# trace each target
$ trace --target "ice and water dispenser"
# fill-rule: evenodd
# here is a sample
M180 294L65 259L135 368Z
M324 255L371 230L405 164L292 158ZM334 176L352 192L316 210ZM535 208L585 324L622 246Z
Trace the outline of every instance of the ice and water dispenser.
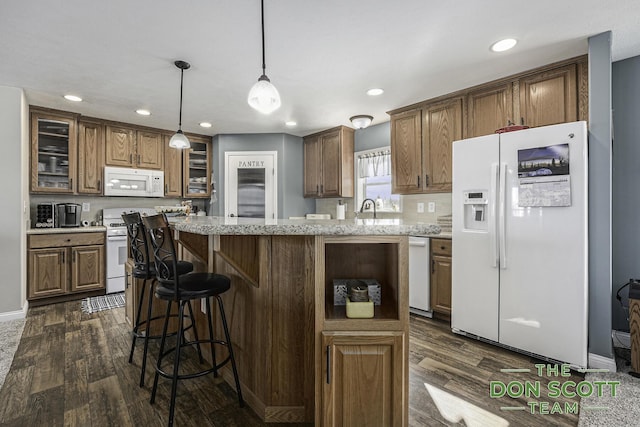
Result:
M488 191L484 190L476 190L472 191L463 191L464 217L464 229L471 230L488 231L487 211L488 205Z

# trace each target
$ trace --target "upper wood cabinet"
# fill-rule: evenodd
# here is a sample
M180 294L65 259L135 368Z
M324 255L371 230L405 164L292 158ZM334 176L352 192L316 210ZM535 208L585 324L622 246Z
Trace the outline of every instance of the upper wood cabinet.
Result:
M518 123L513 114L513 91L511 82L506 82L496 86L486 87L469 92L467 96L467 110L468 116L466 137L474 137L491 134L496 130L507 126L510 122L514 123Z
M69 113L32 109L30 117L31 125L31 193L74 193L75 187L77 137L76 122L76 115Z
M159 132L144 130L137 130L134 128L109 124L106 130L106 157L105 164L111 166L142 168L143 169L162 169L164 148L162 134Z
M164 177L165 187L164 192L166 197L178 197L182 196L183 176L182 178L183 150L170 147L169 143L171 136L169 135L164 135Z
M354 177L354 129L342 126L304 137L304 197L313 197L317 198L328 197L353 197Z
M427 104L420 108L400 113L391 117L392 192L404 194L451 191L452 171L452 141L462 138L463 125L462 120L463 112L462 98L458 97L431 104Z
M212 166L211 143L208 138L192 135L188 135L191 146L189 149L183 150L183 160L184 164L183 171L183 197L196 198L208 198L211 194L211 174Z
M571 64L566 66L524 77L517 82L519 89L520 112L521 122L531 127L543 126L574 121L578 120L578 107L576 71L576 64Z
M78 124L78 177L77 192L83 194L102 194L102 186L104 159L104 125L98 122L87 120L80 120Z

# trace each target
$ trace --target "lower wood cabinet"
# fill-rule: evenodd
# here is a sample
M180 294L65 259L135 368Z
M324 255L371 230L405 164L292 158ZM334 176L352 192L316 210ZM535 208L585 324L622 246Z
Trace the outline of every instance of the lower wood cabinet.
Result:
M451 312L451 263L452 247L450 239L432 239L431 244L431 305L434 312L449 316Z
M104 232L95 233L71 233L30 235L28 241L28 261L27 294L29 300L34 300L84 292L105 290L105 265Z
M403 352L405 335L402 331L352 332L323 332L322 337L326 363L323 369L322 412L322 426L403 426L404 390L404 374L405 370Z

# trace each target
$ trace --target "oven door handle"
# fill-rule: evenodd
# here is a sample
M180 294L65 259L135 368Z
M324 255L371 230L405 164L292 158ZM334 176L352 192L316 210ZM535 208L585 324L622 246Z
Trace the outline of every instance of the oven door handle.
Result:
M125 241L127 240L127 236L108 236L107 239L109 241Z

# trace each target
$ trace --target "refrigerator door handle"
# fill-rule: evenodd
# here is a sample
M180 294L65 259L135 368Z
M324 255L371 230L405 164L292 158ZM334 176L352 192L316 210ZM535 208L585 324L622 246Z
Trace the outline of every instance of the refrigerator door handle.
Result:
M500 172L499 201L499 227L498 231L499 239L499 253L500 269L507 269L506 248L506 237L505 233L506 229L506 212L507 172L507 163L502 163Z
M496 268L500 265L498 263L499 259L499 251L497 227L497 216L496 207L498 191L499 170L499 166L496 162L491 165L491 180L489 192L489 203L488 228L490 244L490 249L491 267Z

